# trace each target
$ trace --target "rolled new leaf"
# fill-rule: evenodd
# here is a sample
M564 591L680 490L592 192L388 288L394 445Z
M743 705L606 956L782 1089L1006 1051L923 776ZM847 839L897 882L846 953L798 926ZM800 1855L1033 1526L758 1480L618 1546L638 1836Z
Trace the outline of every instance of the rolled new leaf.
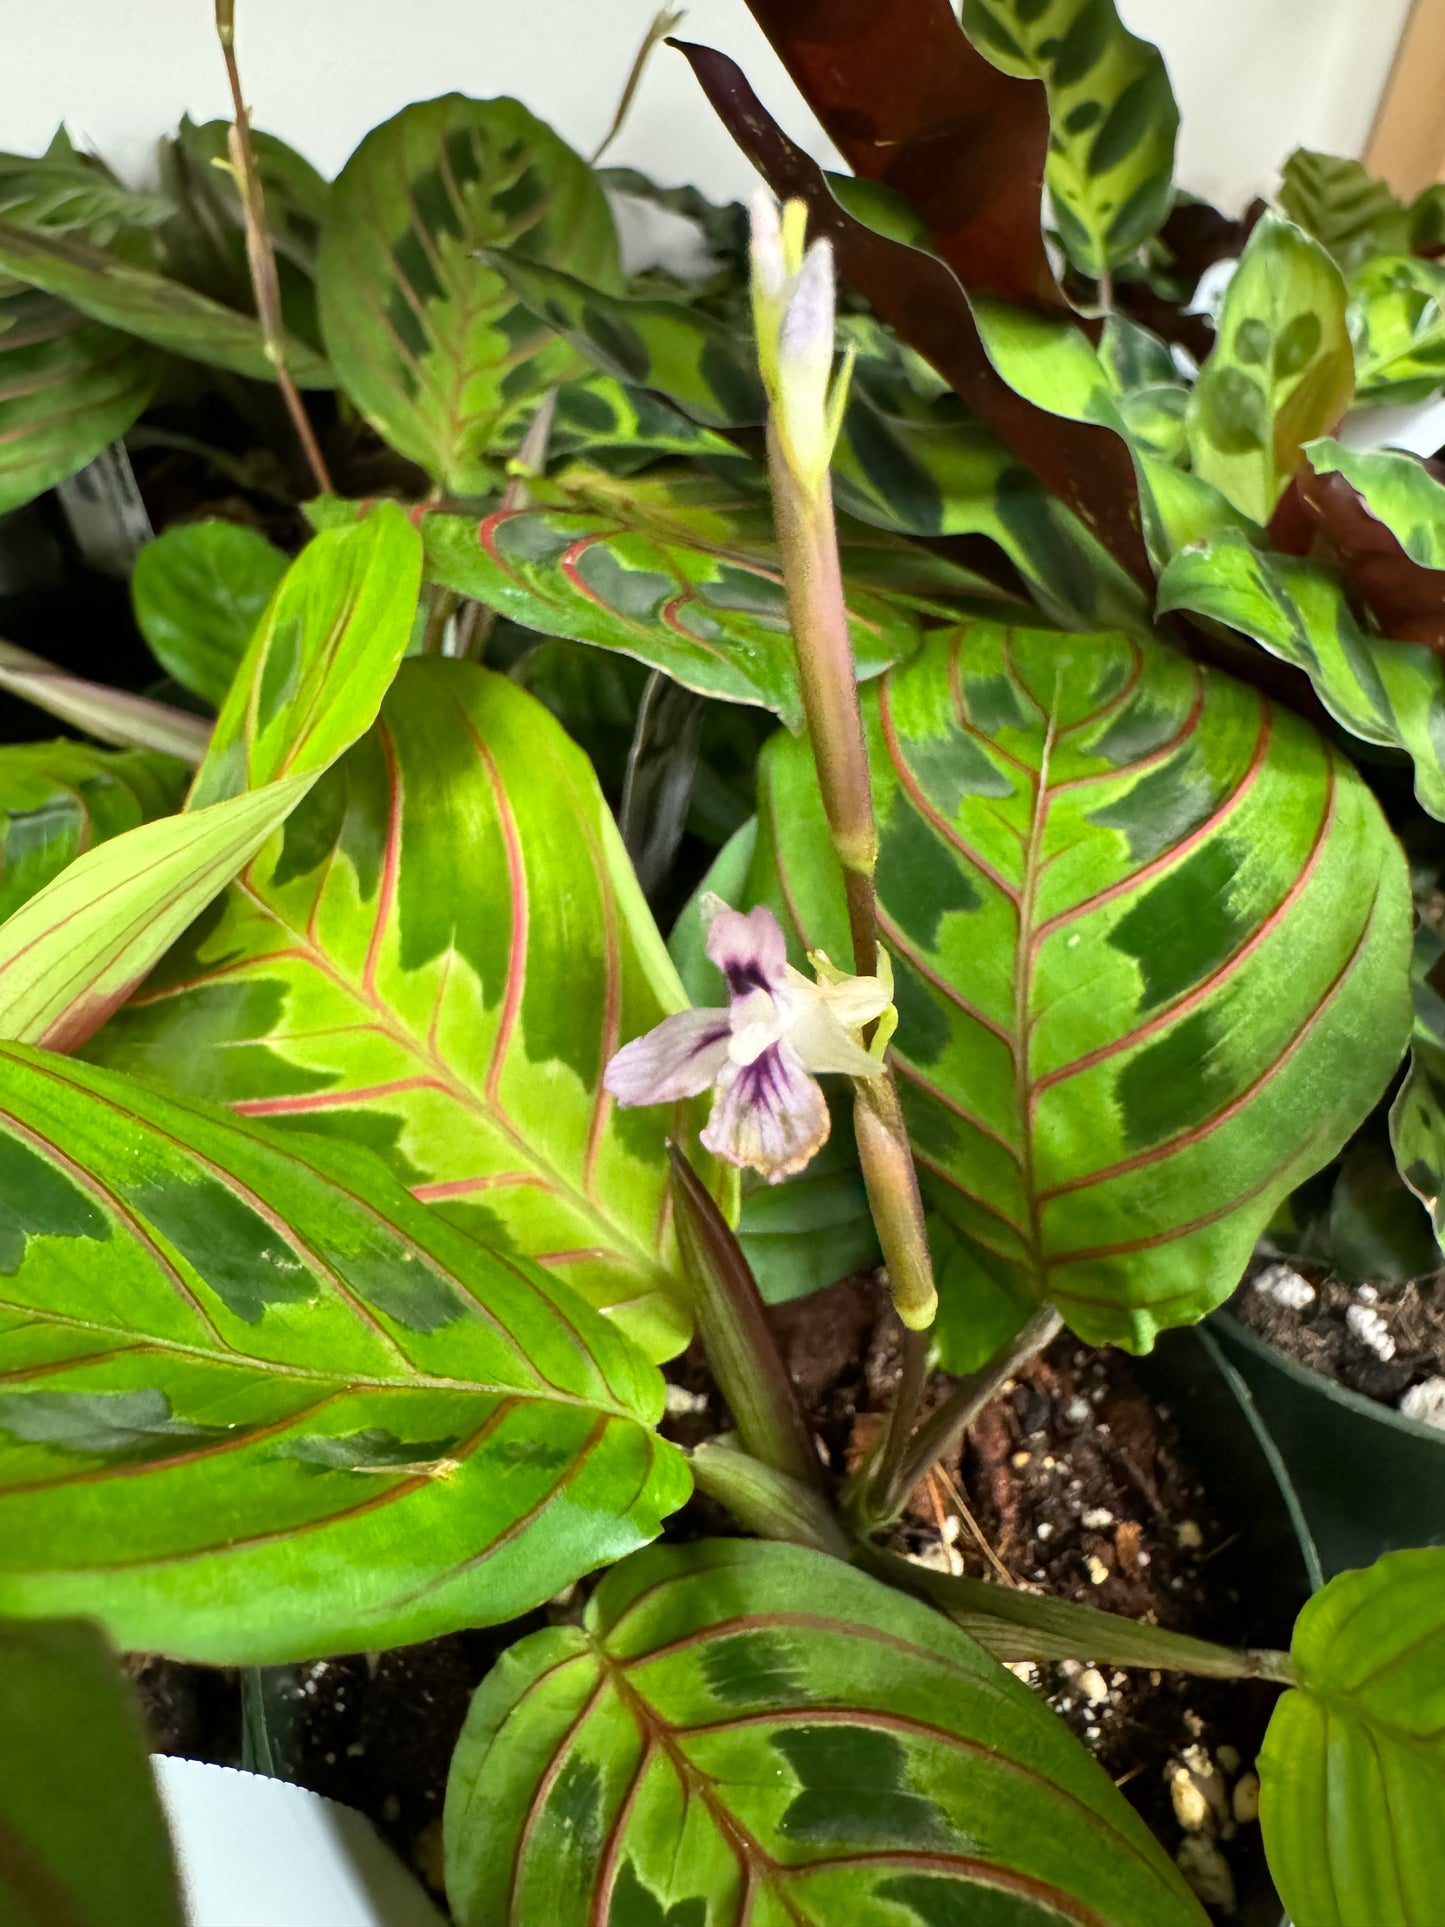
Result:
M1026 1688L932 1610L816 1551L735 1540L659 1548L608 1574L579 1626L554 1627L513 1646L476 1693L451 1767L444 1822L448 1895L459 1927L583 1927L627 1921L733 1927L766 1921L806 1927L897 1921L899 1927L1203 1927L1204 1915L1171 1863L1101 1770Z
M0 926L0 1036L74 1050L101 1026L179 935L279 826L329 763L369 727L408 643L420 576L420 540L400 510L385 504L364 526L320 538L304 552L283 583L217 726L185 812L140 827L81 857Z
M689 1137L689 1107L619 1114L600 1082L618 1045L686 1004L591 767L540 703L509 679L466 663L427 658L404 664L375 728L324 781L222 899L211 921L190 931L135 1000L90 1044L91 1055L181 1093L231 1104L243 1113L368 1143L420 1200L481 1239L534 1257L662 1357L685 1344L690 1323L677 1291L666 1197L664 1137Z
M881 937L893 960L898 1026L891 1052L934 1225L962 1241L966 1265L942 1264L940 1339L960 1370L984 1332L978 1294L1004 1306L986 1349L1047 1300L1088 1340L1147 1350L1159 1329L1195 1320L1230 1293L1278 1200L1332 1157L1379 1097L1407 1042L1411 907L1404 858L1356 770L1303 723L1246 687L1162 648L1116 635L1073 637L980 624L930 636L917 658L862 691L880 835L877 875ZM797 947L838 954L846 938L843 897L805 747L778 737L764 756L759 837L744 900L769 902L792 926Z
M257 1128L161 1096L145 1084L13 1045L0 1047L0 1196L0 1612L94 1614L122 1645L220 1663L261 1663L405 1642L512 1617L649 1539L689 1489L682 1456L649 1430L662 1413L662 1379L625 1338L537 1268L481 1245L414 1204L367 1151Z
M1296 1625L1291 1651L1298 1684L1276 1706L1260 1757L1260 1816L1270 1868L1295 1927L1417 1927L1435 1917L1445 1873L1445 1548L1391 1552L1368 1569L1340 1574L1306 1605Z
M145 1734L116 1658L94 1626L77 1619L36 1623L0 1618L0 1917L8 1927L116 1927L123 1921L154 1927L184 1927L181 1898L162 1811L149 1766Z

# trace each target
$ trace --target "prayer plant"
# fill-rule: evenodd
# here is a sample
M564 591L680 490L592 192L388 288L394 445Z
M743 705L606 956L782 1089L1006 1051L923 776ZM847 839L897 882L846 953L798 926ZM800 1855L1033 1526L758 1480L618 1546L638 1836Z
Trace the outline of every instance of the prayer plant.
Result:
M569 1614L511 1647L475 1696L445 1814L448 1898L460 1927L1185 1927L1205 1915L1177 1868L1080 1744L1002 1662L1061 1655L1283 1683L1260 1763L1267 1854L1295 1927L1419 1927L1445 1882L1445 1550L1401 1552L1331 1582L1302 1612L1290 1652L1236 1652L890 1557L889 1524L1006 1378L1059 1332L1137 1352L1226 1299L1264 1231L1388 1101L1399 1169L1380 1222L1437 1213L1445 1148L1445 1043L1432 928L1445 815L1445 486L1429 463L1336 435L1355 402L1417 402L1445 380L1445 206L1437 189L1407 209L1351 162L1296 155L1274 206L1234 224L1172 187L1176 111L1160 58L1099 1L938 0L751 0L752 10L854 172L827 176L771 120L731 61L696 44L664 57L712 103L768 185L746 214L585 161L517 102L444 96L374 128L333 183L247 121L226 3L217 7L237 126L185 124L144 194L60 137L41 158L0 157L0 508L27 503L122 437L240 466L174 429L176 402L209 380L266 458L231 479L269 493L295 554L224 518L169 526L135 560L134 612L168 686L115 691L6 644L0 681L83 734L0 749L0 1906L13 1922L179 1920L153 1803L101 1642L234 1667L399 1644L511 1620L609 1567ZM774 1343L748 1254L776 1301L882 1259L907 1336L892 1418L861 1468L823 1465ZM698 222L714 261L701 279L624 270L609 195L653 200ZM686 1452L660 1435L666 1363L697 1333L737 1429ZM663 1536L695 1484L733 1514L737 1537ZM1212 324L1189 306L1206 265L1239 257ZM92 1891L80 1833L115 1851ZM955 1376L923 1417L928 1370Z

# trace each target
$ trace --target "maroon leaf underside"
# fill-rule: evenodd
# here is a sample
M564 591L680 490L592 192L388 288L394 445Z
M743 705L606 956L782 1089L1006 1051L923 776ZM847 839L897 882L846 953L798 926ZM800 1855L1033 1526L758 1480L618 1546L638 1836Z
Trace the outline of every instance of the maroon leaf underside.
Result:
M1044 248L1040 215L1050 126L1043 84L1006 75L981 56L963 33L949 0L747 0L751 11L803 95L855 173L903 194L929 229L937 250L968 288L1038 308L1068 311Z
M1337 470L1319 475L1306 468L1295 478L1298 495L1312 532L1347 579L1356 597L1367 607L1386 637L1422 644L1445 656L1445 571L1429 569L1412 560L1391 529L1372 514L1360 492Z
M922 355L1028 468L1084 521L1115 558L1152 592L1154 579L1142 535L1132 457L1124 441L1109 429L1048 414L1015 393L999 376L986 355L962 285L947 262L875 232L847 214L832 195L822 170L788 137L766 111L735 62L714 50L675 40L671 43L687 56L710 101L737 143L780 198L797 197L809 206L811 232L831 238L840 273L900 337Z

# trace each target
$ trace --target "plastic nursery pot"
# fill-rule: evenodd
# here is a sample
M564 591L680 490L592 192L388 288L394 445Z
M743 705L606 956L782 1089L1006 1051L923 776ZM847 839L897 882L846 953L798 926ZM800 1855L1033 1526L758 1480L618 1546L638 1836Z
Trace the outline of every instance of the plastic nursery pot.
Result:
M1371 1564L1387 1550L1445 1542L1445 1431L1420 1423L1329 1380L1284 1357L1226 1313L1216 1313L1208 1325L1225 1354L1249 1386L1261 1418L1285 1462L1316 1545L1325 1576Z

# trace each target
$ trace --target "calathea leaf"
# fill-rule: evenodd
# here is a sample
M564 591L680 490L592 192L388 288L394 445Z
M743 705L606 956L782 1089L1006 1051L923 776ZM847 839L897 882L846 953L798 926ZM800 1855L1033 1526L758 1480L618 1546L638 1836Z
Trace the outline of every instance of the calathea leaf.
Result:
M1172 171L1179 116L1159 48L1127 31L1108 0L964 0L961 25L980 51L1005 73L1045 83L1051 128L1046 175L1053 217L1066 250L1079 270L1097 279L1131 257L1154 236L1170 208Z
M75 858L104 841L178 808L190 775L181 761L149 751L112 751L62 739L44 743L8 745L0 749L0 921L55 878Z
M752 465L733 443L695 422L654 393L600 372L564 382L557 391L548 442L548 458L581 458L604 465L611 472L629 473L669 455ZM496 429L496 453L514 454L520 446L540 404L536 397L529 397L510 411Z
M123 233L153 229L174 211L166 194L128 188L94 155L75 149L63 127L42 156L0 155L0 216L12 224L59 233L77 234L98 245L105 246Z
M1413 1927L1432 1918L1445 1877L1445 1837L1439 1821L1445 1805L1445 1548L1391 1552L1368 1569L1340 1574L1306 1605L1296 1625L1291 1648L1297 1683L1275 1708L1260 1757L1261 1821L1270 1868L1295 1927Z
M412 1202L368 1152L311 1138L268 1133L164 1097L141 1083L15 1046L0 1047L0 1165L5 1171L0 1288L0 1610L37 1615L85 1610L123 1645L221 1663L270 1663L341 1649L393 1645L514 1616L646 1541L689 1488L681 1456L648 1429L662 1413L662 1380L633 1347L568 1291L525 1263L486 1249Z
M1421 460L1392 451L1355 452L1327 438L1306 445L1310 467L1297 481L1298 496L1323 542L1326 556L1340 568L1355 593L1387 636L1403 641L1423 643L1445 654L1445 490Z
M131 597L137 623L158 662L177 682L219 709L258 623L287 568L287 559L257 530L223 520L213 519L170 528L140 550L131 578Z
M147 1927L184 1927L181 1901L161 1808L147 1757L146 1739L116 1658L94 1627L79 1620L39 1623L0 1619L0 1915L9 1927L117 1927L121 1921L145 1922Z
M1170 1862L1107 1778L1023 1685L931 1609L820 1553L778 1544L730 1540L654 1549L606 1576L580 1624L536 1633L509 1651L476 1693L452 1763L444 1820L448 1896L460 1927L580 1927L621 1921L735 1927L764 1920L804 1927L897 1923L897 1927L1045 1927L1064 1920L1096 1927L1203 1927L1204 1915Z
M253 316L227 308L192 289L75 238L30 231L0 219L0 269L68 303L95 320L171 352L265 381L274 380L274 369L265 352L260 325ZM293 339L286 344L287 367L300 387L329 387L331 378L325 363L315 351Z
M0 515L20 505L77 471L133 424L151 398L158 370L155 356L124 334L91 320L66 303L27 289L0 299Z
M494 509L481 519L434 511L421 521L429 576L541 633L621 650L702 694L771 708L794 728L803 718L785 594L778 563L767 500L741 495L709 476L611 478L595 470L560 477L547 504ZM919 621L903 599L864 588L869 550L853 546L844 532L852 633L861 677L871 676L913 649Z
M1278 202L1281 212L1325 247L1347 278L1374 256L1407 254L1411 245L1409 212L1384 182L1372 176L1360 161L1299 148L1288 158L1282 171Z
M982 623L930 635L919 655L862 692L881 842L877 874L882 936L894 960L899 1024L892 1052L929 1205L1016 1315L1047 1300L1088 1340L1146 1350L1159 1329L1197 1319L1229 1293L1278 1201L1332 1156L1378 1098L1406 1043L1410 901L1403 857L1356 771L1303 723L1248 688L1154 644L1113 635L1071 637ZM798 945L846 955L845 903L805 745L775 738L764 761L758 846L747 893L790 920ZM941 1331L950 1346L963 1323L944 1302Z
M1306 671L1326 709L1343 727L1364 741L1404 750L1414 759L1416 797L1430 814L1445 821L1445 762L1434 718L1445 703L1445 661L1428 646L1379 638L1364 631L1353 613L1339 575L1321 564L1255 549L1241 534L1228 532L1178 555L1161 576L1159 612L1181 609L1217 620L1253 638L1272 654Z
M1427 398L1445 382L1445 264L1403 255L1376 259L1366 264L1351 282L1348 316L1355 357L1358 393L1361 400L1402 404Z
M1345 317L1345 287L1337 268L1319 244L1291 223L1267 214L1256 225L1225 295L1217 322L1216 343L1195 384L1187 417L1194 472L1261 525L1267 523L1295 471L1302 465L1302 444L1333 429L1348 407L1354 391L1354 360Z
M410 106L366 136L332 187L318 265L320 313L327 346L345 390L388 441L455 494L480 494L494 484L497 469L487 459L496 427L509 406L577 372L575 357L520 305L481 249L505 248L564 267L606 288L620 283L616 233L604 194L583 160L515 100L475 101L455 94Z
M1423 919L1416 929L1412 966L1414 1021L1409 1069L1389 1111L1391 1140L1400 1176L1427 1209L1438 1242L1445 1239L1445 961L1445 943Z
M182 814L140 826L83 855L0 926L0 1036L73 1050L99 1027L194 918L278 827L331 761L369 727L408 642L420 578L420 540L400 509L386 503L364 526L318 537L291 567L251 645Z
M489 1245L533 1256L664 1357L686 1341L687 1317L674 1295L665 1194L664 1135L686 1135L687 1110L617 1112L600 1081L617 1047L686 1003L589 765L540 705L508 679L463 663L421 658L403 666L379 723L252 864L209 919L193 928L139 995L91 1044L91 1056L186 1094L232 1104L244 1114L367 1143L382 1153L415 1195Z

